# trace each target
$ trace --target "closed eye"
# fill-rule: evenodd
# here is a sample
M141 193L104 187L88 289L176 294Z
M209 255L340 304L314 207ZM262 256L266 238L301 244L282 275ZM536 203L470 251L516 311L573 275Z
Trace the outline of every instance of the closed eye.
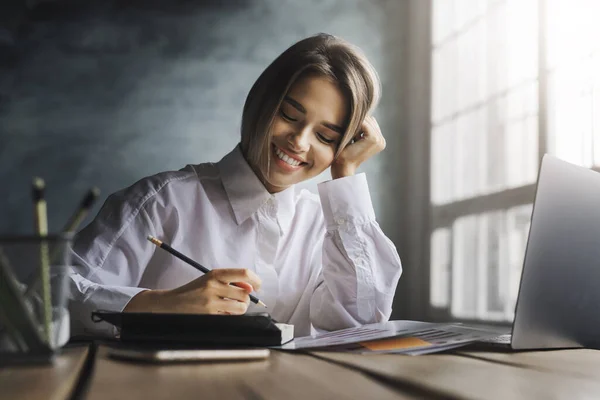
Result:
M281 116L286 120L293 122L295 122L298 120L293 118L284 112L282 108L280 111Z
M320 140L325 143L327 144L331 144L335 142L335 140L333 139L329 139L320 133L317 132L316 134L319 139Z

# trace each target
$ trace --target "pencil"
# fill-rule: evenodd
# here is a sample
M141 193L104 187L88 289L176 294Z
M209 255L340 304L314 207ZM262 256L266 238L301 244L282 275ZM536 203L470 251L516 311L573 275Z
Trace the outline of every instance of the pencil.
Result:
M210 269L207 268L196 262L173 248L167 244L152 236L148 236L147 239L154 244L159 247L167 251L173 255L199 270L204 273L210 272ZM252 302L266 308L267 306L260 300L251 294L249 296ZM237 286L234 282L229 284L233 286Z
M85 218L98 197L101 191L96 187L92 187L82 200L76 212L72 215L63 228L62 233L75 233L81 223ZM24 296L27 300L35 291L39 284L39 280L35 279L26 289ZM61 249L57 245L54 249L50 258L54 264L56 261L57 255L60 254Z
M100 193L100 190L96 187L92 187L88 192L81 202L76 212L71 217L63 228L63 232L69 233L71 232L75 232L82 221L84 220L92 206L94 204Z
M52 308L50 286L50 267L48 243L44 240L40 240L40 275L42 287L43 320L44 332L48 345L51 345L51 340L52 336L51 332ZM34 204L36 233L43 239L47 237L48 233L48 226L46 202L44 197L45 183L43 179L39 178L34 178L32 195Z

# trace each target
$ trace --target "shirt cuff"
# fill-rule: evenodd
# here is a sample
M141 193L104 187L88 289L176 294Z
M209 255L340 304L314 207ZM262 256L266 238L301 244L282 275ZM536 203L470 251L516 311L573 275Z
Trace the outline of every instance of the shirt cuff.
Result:
M107 286L97 284L83 278L78 274L71 274L71 299L70 306L72 315L71 318L75 334L91 335L101 334L115 336L118 332L116 327L103 321L97 323L92 321L91 313L97 310L118 312L122 312L131 299L140 292L148 289L143 288L119 286Z
M131 299L139 293L149 289L134 287L111 286L107 287L100 287L95 294L95 304L98 310L104 310L118 312L122 312ZM117 326L112 326L111 333L113 337L118 337L120 334L120 330Z
M117 312L122 312L131 299L139 293L149 289L136 287L112 286L104 286L97 289L94 295L94 302L98 310L105 310Z
M373 208L365 173L360 173L355 175L328 181L318 184L318 189L326 224L328 230L349 224L361 225L375 220L375 213Z

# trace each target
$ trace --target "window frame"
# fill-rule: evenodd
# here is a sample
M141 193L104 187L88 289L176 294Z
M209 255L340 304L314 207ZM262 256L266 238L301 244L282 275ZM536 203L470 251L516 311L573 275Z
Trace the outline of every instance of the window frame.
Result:
M433 24L433 1L412 0L411 3L415 8L428 8L426 21L419 21L427 28L427 60L421 60L427 64L428 83L421 82L421 91L426 87L428 92L424 102L418 105L427 109L427 145L424 152L422 146L410 146L410 152L420 151L423 161L418 168L426 178L426 189L417 190L417 192L427 192L427 225L418 241L420 243L419 250L408 249L410 261L420 260L419 280L412 279L411 284L421 283L422 292L412 285L409 295L426 303L410 314L431 321L452 321L506 326L511 325L512 321L499 321L459 318L452 315L450 307L438 308L431 305L430 298L430 277L431 269L430 260L431 236L437 228L452 227L453 221L463 216L508 209L512 207L533 203L537 183L520 186L439 205L432 204L430 191L431 179L430 163L431 159L431 150L430 146L433 125L431 121L431 90L433 78L432 72L433 46L431 41ZM538 113L537 117L538 131L538 171L543 155L548 152L547 133L548 71L546 67L546 38L545 33L547 28L545 0L537 0L538 22L538 39L537 43L538 61L537 75L538 89ZM412 36L418 33L423 34L421 30L413 26L409 28ZM413 47L409 46L409 58L414 58ZM420 40L414 46L423 46L426 41ZM412 191L416 189L414 184L407 187ZM410 80L415 81L415 76L409 75ZM412 69L408 72L414 74ZM415 256L415 252L421 253ZM417 2L422 3L420 7Z

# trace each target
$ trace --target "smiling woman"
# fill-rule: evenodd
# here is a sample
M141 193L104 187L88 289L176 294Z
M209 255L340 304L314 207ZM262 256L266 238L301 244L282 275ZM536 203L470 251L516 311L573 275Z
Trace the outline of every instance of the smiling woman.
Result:
M94 221L78 235L74 248L75 265L71 277L73 333L115 334L109 325L91 323L90 313L97 309L114 311L231 314L259 311L249 301L249 294L254 291L277 321L293 324L297 335L308 335L315 329L331 330L387 320L401 269L400 259L394 246L379 228L371 202L365 174L355 174L359 165L386 146L377 122L370 114L379 99L379 83L375 71L358 49L337 37L320 33L294 44L265 69L252 88L246 100L242 120L241 144L217 163L199 164L145 178L110 197ZM165 252L159 252L145 239L149 235L169 243L194 260L212 270L204 275ZM319 196L305 190L296 193L294 185L319 174L330 167L333 180L319 184Z
M337 148L342 138L347 119L348 109L347 101L338 86L327 78L316 76L306 76L294 83L285 97L277 114L273 120L270 132L272 153L270 159L276 162L269 162L267 172L258 171L263 177L265 186L271 192L281 191L292 185L311 178L321 173L331 165L334 159Z
M260 76L250 91L244 109L242 124L242 149L265 185L276 191L298 182L291 179L278 183L272 174L271 161L273 155L273 135L284 135L279 129L285 129L277 117L295 126L287 128L286 132L290 134L312 130L317 139L333 146L333 156L328 165L318 171L319 165L306 174L304 180L314 176L331 165L333 178L337 178L354 174L358 166L368 158L384 149L385 141L374 119L367 116L377 104L380 94L380 84L376 71L358 48L337 37L323 34L307 38L293 45L277 58ZM364 139L368 139L346 152L343 157L339 157L348 145Z

